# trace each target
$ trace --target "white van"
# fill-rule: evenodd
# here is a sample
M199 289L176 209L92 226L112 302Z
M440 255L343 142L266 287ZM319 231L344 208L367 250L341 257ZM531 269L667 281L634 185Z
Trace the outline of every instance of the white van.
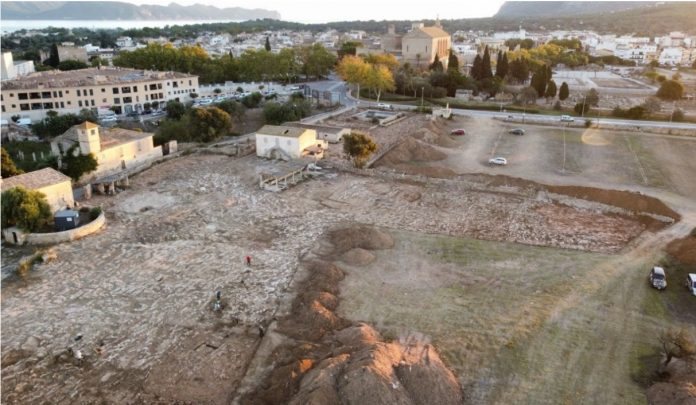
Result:
M574 118L572 116L566 115L561 115L560 120L562 122L574 122Z
M686 283L687 287L692 294L696 296L696 274L692 273L691 273L687 275L687 279Z

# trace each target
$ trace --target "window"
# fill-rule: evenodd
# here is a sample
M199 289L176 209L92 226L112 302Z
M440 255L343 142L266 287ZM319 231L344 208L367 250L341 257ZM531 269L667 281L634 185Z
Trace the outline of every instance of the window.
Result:
M114 104L120 104L120 98L114 98Z
M132 97L124 97L123 100L124 103L132 103Z
M14 104L12 104L12 108L15 109L16 107L16 105Z
M121 88L121 92L124 94L130 93L131 91L130 87L126 86Z
M3 104L1 107L1 111L4 112L6 112L5 107Z
M26 93L18 93L18 99L21 100L27 100L28 98L28 94Z
M157 89L162 89L162 83L158 83L157 85Z
M93 96L93 89L90 89L89 91L89 95L92 96Z
M119 89L116 87L112 88L113 95L114 94L119 94Z
M53 97L55 98L59 97L56 95L59 94L55 91L53 91Z
M69 90L66 90L66 94L69 94Z
M78 106L81 107L82 107L82 101L80 100L78 100Z
M157 98L162 99L163 99L163 93L159 93L159 97Z
M192 87L192 80L190 80L188 82L190 87L191 85Z
M22 111L26 111L30 109L29 104L25 104L27 103L23 104L20 104L20 110Z
M178 88L178 83L176 82L172 82L172 87L177 88Z
M132 86L133 92L137 92L137 86L133 86L133 88Z
M34 110L38 110L42 109L42 103L32 103L31 105L31 109Z
M51 102L47 102L49 103L43 103L43 109L53 109L53 103Z
M71 101L67 101L67 105L71 105Z
M150 84L149 86L149 90L155 90L157 89L157 85L155 84Z
M10 97L14 97L14 94L12 93L9 94Z
M93 99L91 101L91 106L95 106L95 103Z
M105 88L101 88L101 92L104 93L105 93Z
M91 129L90 131L90 135L96 135L95 129Z
M145 96L145 100L148 101L149 101L149 98L147 94Z
M60 108L65 108L65 106L64 102L61 101L60 104Z
M51 98L51 92L49 91L45 92L42 92L42 98Z
M40 93L36 92L32 92L34 93L30 93L30 99L39 99L41 98Z
M102 103L106 103L107 101L106 97L105 99L104 97L102 100Z
M81 95L81 90L78 89L77 92L77 96L80 97Z
M63 98L61 97L63 97L63 93L61 89L58 93L59 93L59 97Z

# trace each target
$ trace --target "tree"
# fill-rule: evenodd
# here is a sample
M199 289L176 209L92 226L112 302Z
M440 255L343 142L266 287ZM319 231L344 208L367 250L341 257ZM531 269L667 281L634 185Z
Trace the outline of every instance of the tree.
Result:
M2 192L1 198L2 228L16 226L30 232L34 232L39 230L52 221L52 212L50 207L46 200L45 195L39 191L29 190L21 186L17 186Z
M449 50L448 64L448 68L447 70L451 72L459 72L459 60L455 54L454 53L452 49Z
M591 106L598 106L599 100L599 95L596 89L592 88L586 93L585 98L585 104L587 104Z
M538 93L536 89L530 86L528 86L524 88L520 94L521 100L524 104L535 104L538 97Z
M61 155L61 163L59 170L66 175L70 177L76 182L85 174L91 173L96 170L98 166L98 162L93 154L83 154L79 153L78 145L73 145L67 150L65 154Z
M274 102L267 103L264 107L263 114L265 122L269 124L281 124L286 122L297 121L309 115L311 111L311 104L307 101L298 101L294 102L289 102L282 104Z
M184 115L186 111L186 107L181 103L175 100L172 100L167 102L166 106L167 116L169 119L176 120L180 119Z
M83 69L87 68L88 66L87 64L81 61L75 60L68 60L60 62L57 66L59 70L64 71Z
M692 65L692 68L695 69L696 69L696 61L695 59Z
M9 154L3 146L1 149L1 177L5 178L13 176L24 173L21 169L17 168L14 162Z
M685 115L682 109L677 108L672 112L671 117L672 121L679 122L683 122L685 118Z
M258 92L254 92L249 95L242 98L241 103L247 108L258 108L263 98L262 94Z
M669 364L673 358L684 358L696 354L696 343L693 337L689 334L687 330L683 329L677 330L671 329L662 333L659 338L665 358L663 365L663 368Z
M267 35L265 42L265 50L269 52L271 51L271 47L269 39L269 38Z
M319 78L327 75L336 63L336 57L331 53L321 44L314 44L314 46L302 48L300 52L300 59L302 62L302 67L301 69L307 78L312 77Z
M496 67L496 71L495 75L503 80L508 74L509 69L507 57L507 53L500 51Z
M344 147L343 149L345 153L353 159L354 166L358 168L362 168L371 154L377 150L377 145L371 137L365 134L358 132L354 132L343 137Z
M216 94L221 94L222 90L220 88L216 88L212 91Z
M578 102L574 107L574 111L578 114L583 116L588 114L589 113L591 108L589 103Z
M543 79L540 74L539 72L533 74L531 79L530 86L536 90L537 92L538 97L542 97L544 95L545 91L545 82L544 84Z
M481 79L485 79L490 78L493 76L491 67L491 63L489 50L487 46L486 46L482 60L481 75Z
M246 112L246 108L240 103L236 101L230 100L225 100L217 104L217 107L224 111L228 113L232 119L238 121L236 122L241 122Z
M191 111L190 116L192 136L194 141L203 142L211 142L229 133L232 126L231 116L224 111L216 107L209 107L207 108L196 108Z
M365 83L367 87L376 93L378 104L383 91L392 91L395 89L395 85L392 73L386 66L380 65L372 65L368 73L367 78Z
M569 96L569 87L567 83L565 82L563 82L560 88L559 95L559 99L563 101L564 100L566 100Z
M659 67L659 62L656 60L652 60L649 64L650 67L654 69L655 68Z
M474 60L472 68L470 74L475 80L481 80L483 79L483 75L482 70L483 72L482 60L481 56L477 54Z
M525 83L529 77L529 73L530 69L527 60L523 58L519 58L512 61L509 66L509 74L516 82L521 83Z
M200 96L197 93L193 92L192 91L189 95L190 98L194 100Z
M89 58L90 66L93 67L97 67L107 65L109 64L104 60L97 56L96 56Z
M556 96L557 91L557 87L555 81L551 80L548 83L546 90L545 97L550 98L552 98Z
M680 82L672 80L665 80L661 85L656 94L660 98L664 100L678 100L682 98L684 90L683 86Z
M58 51L57 44L53 43L51 47L49 57L45 63L46 64L55 68L57 68L60 62Z
M444 68L441 61L439 60L439 56L436 54L432 64L429 66L429 70L434 71L441 72L445 69Z

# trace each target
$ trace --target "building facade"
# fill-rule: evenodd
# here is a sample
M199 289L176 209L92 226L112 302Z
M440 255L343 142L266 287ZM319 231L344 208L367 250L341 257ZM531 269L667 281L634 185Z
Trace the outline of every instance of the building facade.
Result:
M286 160L299 158L321 152L328 147L326 141L317 139L317 131L312 129L284 126L266 125L258 130L255 136L256 140L256 148L257 156L261 157Z
M57 171L52 168L45 168L39 170L7 178L1 180L2 184L1 189L3 192L14 187L21 186L29 190L34 190L43 193L53 213L68 207L73 209L74 203L71 179L62 173Z
M403 61L419 68L425 68L433 62L436 54L446 70L451 44L451 36L440 27L439 23L431 27L426 27L421 23L414 23L411 31L405 34L402 39L402 51Z
M18 77L25 76L35 71L34 61L23 61L25 60L14 61L11 51L2 53L1 71L0 80L10 80Z
M171 100L186 102L191 101L190 94L198 91L198 77L184 73L148 71L120 68L89 68L70 71L50 71L33 73L25 77L3 82L2 101L2 119L9 119L15 115L35 121L45 118L48 111L53 110L61 114L70 113L77 113L84 108L90 109L96 113L100 110L111 109L117 114L126 114L143 110L143 103L162 105Z
M149 162L163 156L161 146L154 147L153 134L117 128L106 129L90 122L85 122L69 129L66 133L55 138L51 143L52 153L57 156L65 154L75 145L77 149L72 153L88 154L93 153L99 166L96 170L88 175L93 178L98 178L123 171Z

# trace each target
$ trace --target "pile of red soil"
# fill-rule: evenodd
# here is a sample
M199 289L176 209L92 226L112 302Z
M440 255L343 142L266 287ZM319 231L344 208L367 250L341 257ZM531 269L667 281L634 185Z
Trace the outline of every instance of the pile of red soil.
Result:
M692 235L679 239L675 239L668 244L666 248L666 252L680 262L684 264L692 265L696 265L696 229L693 230Z
M460 404L463 400L462 389L454 375L444 364L433 346L417 341L404 344L397 342L385 342L376 330L363 323L355 324L336 315L334 311L338 304L338 283L344 276L343 272L328 260L359 249L369 253L370 250L392 248L395 242L388 233L369 226L355 226L329 232L329 238L335 249L322 260L304 262L309 276L298 286L299 292L293 303L291 313L278 322L278 332L290 338L289 342L276 348L271 356L272 370L255 390L242 398L241 403L250 404L288 403L293 404L365 404L369 403L400 404Z
M666 372L668 376L668 380L654 384L647 390L646 395L649 403L655 405L688 404L696 404L696 362L692 359L673 359L667 367Z

